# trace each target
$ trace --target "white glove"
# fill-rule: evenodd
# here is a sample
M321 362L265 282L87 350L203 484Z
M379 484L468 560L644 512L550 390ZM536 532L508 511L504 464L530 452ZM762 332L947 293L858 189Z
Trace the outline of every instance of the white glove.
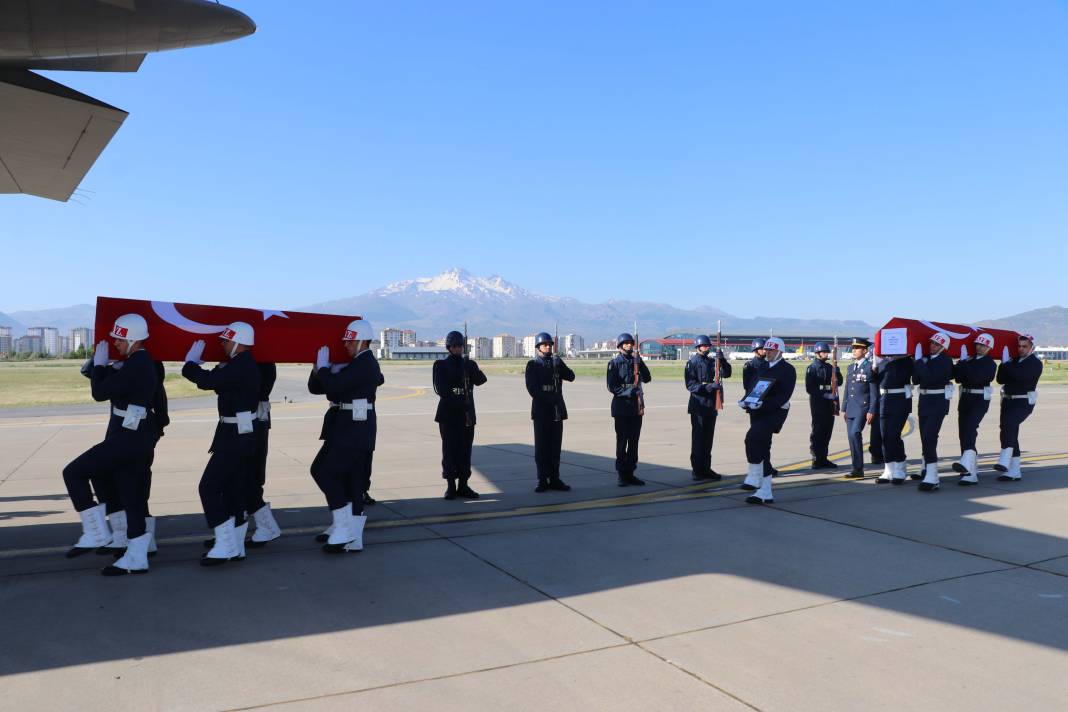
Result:
M93 362L94 366L107 366L109 355L108 345L106 341L100 341L95 348L93 356Z
M322 369L330 366L329 357L329 346L323 346L318 350L315 365L316 370Z
M923 348L921 343L917 343L915 350L914 356L915 360L920 361L923 357Z
M112 363L111 364L111 368L115 369L116 370L120 370L122 369L125 362L123 361L116 361Z
M960 361L967 361L969 358L969 353L966 345L962 345L960 355Z
M736 404L743 410L748 410L748 408L744 401L740 401Z
M348 365L348 363L331 363L329 366L331 374L335 374L341 371L344 367Z
M749 409L752 410L760 409L762 407L763 403L762 401L757 401L750 406Z
M1009 350L1007 346L1003 346L1002 357L1002 362L1007 362L1011 360L1011 358Z
M198 364L202 364L203 362L202 358L205 347L205 340L196 340L191 346L185 358L185 362L192 362Z

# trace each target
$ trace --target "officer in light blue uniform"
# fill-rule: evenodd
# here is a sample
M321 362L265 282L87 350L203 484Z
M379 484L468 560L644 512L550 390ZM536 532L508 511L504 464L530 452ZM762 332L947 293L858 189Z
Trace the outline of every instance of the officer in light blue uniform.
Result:
M806 370L805 385L809 399L811 419L810 450L812 457L812 469L836 469L837 465L828 459L829 442L833 431L836 401L840 398L836 386L842 382L842 375L839 369L828 360L832 347L826 342L817 342L814 346L815 358Z
M975 357L970 357L966 346L962 346L961 356L954 368L954 379L960 386L960 397L958 407L958 428L961 451L961 459L951 465L961 476L957 484L966 486L977 484L977 437L979 425L988 411L992 392L991 384L996 374L996 364L988 353L995 343L991 334L981 333L974 338Z
M732 372L731 367L720 350L711 356L711 339L705 335L698 335L694 344L697 351L687 362L684 372L685 385L690 394L687 407L691 422L691 450L690 457L693 481L720 480L722 476L711 469L711 456L718 413L716 406L716 392L722 396L722 382L717 383L715 378L716 362L719 363L720 379L729 378Z
M949 411L949 403L953 395L953 361L946 351L950 344L949 336L941 332L935 332L928 341L929 356L922 356L922 345L918 344L916 350L913 384L919 387L919 421L923 458L923 467L920 474L913 475L913 479L922 479L919 490L927 492L937 490L939 485L937 445L942 424Z
M1037 385L1043 369L1042 363L1034 353L1034 337L1028 334L1019 336L1018 358L1010 358L1007 346L1003 348L1002 362L997 371L996 380L1002 387L1000 418L1000 429L1001 450L998 463L993 467L1000 472L999 481L1016 481L1022 478L1020 467L1021 450L1019 444L1019 427L1033 412L1037 399Z
M860 478L864 477L863 436L863 428L875 422L879 392L872 373L872 362L867 354L872 342L863 338L857 338L852 344L853 361L847 370L842 408L842 416L846 420L851 459L851 471L846 478Z
M651 382L651 374L644 362L635 352L635 339L630 333L621 333L617 338L617 346L620 352L607 366L606 383L608 390L612 393L611 414L614 420L616 439L616 467L619 486L640 486L646 483L634 475L638 462L638 448L644 412L644 395L642 384Z

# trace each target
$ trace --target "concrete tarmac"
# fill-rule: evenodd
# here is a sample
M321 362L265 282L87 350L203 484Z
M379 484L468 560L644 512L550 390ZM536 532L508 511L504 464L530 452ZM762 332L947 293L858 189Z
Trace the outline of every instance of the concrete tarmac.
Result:
M831 449L841 468L835 473L809 471L807 398L800 392L772 454L781 472L772 506L747 505L740 490L747 420L731 390L717 429L712 467L727 476L721 483L694 483L690 476L687 394L680 381L649 384L638 471L645 488L617 488L608 391L598 378L564 384L570 417L565 425L562 475L573 491L536 494L529 400L519 376L495 376L478 391L473 484L481 500L445 502L429 367L385 365L387 385L378 392L379 435L363 553L326 557L312 537L328 523L328 509L307 471L316 451L324 403L305 392L306 368L282 366L275 392L267 493L285 536L240 562L209 570L198 565L207 531L196 490L215 422L213 399L175 401L171 426L157 448L151 503L161 547L148 576L102 578L103 556L63 557L81 531L60 477L64 465L103 436L107 406L0 410L0 710L231 710L236 709L553 710L1064 710L1068 690L1068 446L1064 434L1068 387L1042 387L1036 413L1023 425L1024 479L1002 484L990 467L998 451L997 395L980 431L981 485L961 488L949 465L959 454L954 410L941 431L942 488L932 493L874 483L875 466L864 481L844 480L848 459L844 422L836 423ZM911 431L906 440L912 471L918 470L919 438Z

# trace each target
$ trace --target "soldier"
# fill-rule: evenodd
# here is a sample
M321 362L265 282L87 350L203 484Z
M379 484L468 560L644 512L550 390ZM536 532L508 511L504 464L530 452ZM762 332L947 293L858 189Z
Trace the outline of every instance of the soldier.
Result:
M867 356L871 344L867 339L857 338L852 344L853 361L848 368L845 384L845 394L841 411L842 417L846 420L852 467L846 478L860 478L864 477L863 430L865 426L875 423L877 415L878 389L873 376L871 360Z
M785 346L781 339L773 337L765 341L766 362L755 375L754 386L762 379L770 379L771 383L757 402L749 404L745 399L738 404L750 413L750 427L745 438L745 446L748 469L742 488L753 492L745 501L755 504L773 504L772 475L768 473L766 464L770 457L773 435L781 431L789 412L790 402L796 383L796 372L793 366L781 357Z
M156 366L144 346L149 334L146 320L138 314L126 314L116 320L110 333L114 347L126 357L121 369L108 367L108 343L100 341L94 350L91 389L94 401L110 400L110 419L104 440L82 454L64 468L63 477L69 495L82 523L82 534L75 546L67 552L68 559L108 545L114 540L105 515L106 499L115 500L114 513L122 512L121 522L125 527L126 549L122 556L101 571L102 575L113 576L148 572L148 552L152 537L147 528L147 478L154 448L160 433L153 408L160 381Z
M563 421L567 419L567 411L562 392L562 381L574 382L575 374L554 351L554 339L546 332L540 332L535 338L537 355L527 363L525 374L525 386L532 399L531 414L534 429L535 455L538 483L534 491L540 493L549 490L568 491L572 489L560 479L560 462L562 443Z
M351 359L348 363L332 367L329 361L329 346L319 348L314 370L309 379L309 392L327 397L331 404L325 416L320 438L323 443L311 466L311 473L325 495L333 522L323 534L327 538L321 550L330 555L363 550L363 531L366 520L363 495L367 492L372 454L376 446L377 424L375 409L376 391L383 379L379 363L369 348L374 333L371 325L362 318L349 323L342 338L344 346Z
M884 457L884 472L876 479L877 483L891 482L896 485L902 485L906 478L906 456L902 433L903 428L912 410L912 393L911 380L915 364L911 357L904 355L896 355L882 358L873 369L880 393L878 410Z
M610 413L614 419L616 438L616 467L619 486L640 486L646 484L634 475L638 461L638 448L644 411L644 394L641 384L651 382L651 375L643 360L634 352L635 340L629 333L622 333L617 338L618 355L608 363L606 374L607 389L613 394Z
M255 417L262 425L256 429L256 449L252 467L246 489L246 512L251 513L256 528L246 545L251 548L258 548L281 536L281 531L273 515L270 504L264 500L264 490L271 423L270 416L270 395L277 377L277 369L274 363L258 363L260 374L259 401Z
M996 365L988 353L995 343L990 334L980 333L974 340L976 356L970 359L966 346L962 346L961 356L954 368L953 377L962 388L958 407L958 427L961 452L961 459L952 465L953 469L961 474L957 484L966 486L978 483L977 470L977 453L976 448L978 428L988 410L993 390L991 384L996 374Z
M448 482L444 499L451 500L458 496L465 499L476 499L480 496L468 485L471 474L471 457L476 419L473 388L485 384L487 379L474 360L467 358L464 335L457 331L450 331L446 336L446 346L450 356L433 364L432 375L434 389L439 398L435 416L442 442L442 477Z
M817 342L814 347L815 358L806 371L805 387L809 398L811 417L810 451L812 455L812 469L836 469L837 465L828 459L829 442L833 431L835 406L839 396L832 382L832 373L836 384L840 384L842 380L841 371L829 361L831 347L825 342Z
M719 394L721 404L723 393L722 383L715 380L716 361L718 361L720 379L729 378L732 372L730 365L719 350L710 358L711 342L709 336L699 335L695 340L696 353L687 362L684 372L685 385L690 394L687 409L691 423L691 450L690 457L693 481L720 480L722 476L711 469L711 452L713 445L718 413L715 396Z
M209 451L211 455L199 484L199 492L208 526L214 530L214 541L201 560L203 566L218 566L230 561L242 561L245 556L245 535L248 525L245 514L248 481L252 479L259 440L256 431L264 425L255 419L259 404L260 388L260 369L251 352L254 342L254 327L244 322L233 322L219 336L227 360L208 371L200 367L205 346L204 340L195 341L186 356L182 375L202 389L216 392L219 418Z
M953 362L945 350L949 347L950 338L942 332L936 332L929 338L929 356L922 356L922 344L917 344L914 360L913 384L919 387L919 420L923 457L922 481L919 487L919 491L933 491L939 488L937 445L941 426L949 410L949 403L953 395Z
M1022 478L1020 467L1019 427L1033 412L1037 399L1037 384L1043 369L1042 363L1034 353L1034 337L1028 334L1019 336L1018 358L1010 358L1008 347L1003 348L1002 361L997 371L996 380L1002 385L1000 419L1000 438L1001 450L998 463L993 468L1002 473L997 479L1001 481L1016 481Z
M743 394L748 394L756 382L759 373L766 364L766 354L765 347L766 339L758 337L752 341L751 348L754 356L745 362L742 373ZM773 476L778 474L778 470L773 467L769 458L764 464L764 474ZM754 414L749 413L751 422Z

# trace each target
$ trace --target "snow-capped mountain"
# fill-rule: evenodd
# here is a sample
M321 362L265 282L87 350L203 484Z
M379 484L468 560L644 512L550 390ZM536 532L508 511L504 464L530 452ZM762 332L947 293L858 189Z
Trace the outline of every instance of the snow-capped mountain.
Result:
M632 330L636 321L641 334L659 336L674 332L707 332L714 329L717 320L723 320L723 329L738 333L766 333L770 330L797 335L839 333L843 335L867 335L875 331L871 325L858 321L810 320L759 317L752 319L738 318L714 307L704 306L688 310L661 303L610 300L599 304L592 304L566 297L541 295L527 290L498 276L484 277L473 275L461 268L453 268L435 276L399 281L362 295L302 307L304 311L363 315L377 328L391 327L414 329L421 338L436 339L467 321L469 334L490 336L501 332L519 336L543 330L553 331L559 325L560 333L580 333L589 341L614 337L619 331Z

